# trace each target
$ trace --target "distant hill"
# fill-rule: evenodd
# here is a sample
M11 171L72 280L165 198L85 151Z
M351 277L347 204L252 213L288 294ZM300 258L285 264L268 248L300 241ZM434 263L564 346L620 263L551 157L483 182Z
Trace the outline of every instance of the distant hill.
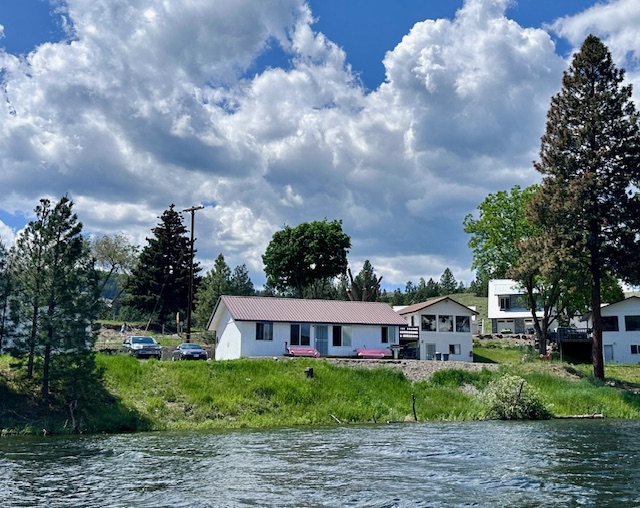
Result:
M483 318L485 321L485 326L488 326L490 331L490 326L488 320L488 297L481 297L477 296L472 293L457 293L455 294L448 295L449 298L469 307L475 307L475 310L479 313L477 317L478 327L479 331L481 328Z

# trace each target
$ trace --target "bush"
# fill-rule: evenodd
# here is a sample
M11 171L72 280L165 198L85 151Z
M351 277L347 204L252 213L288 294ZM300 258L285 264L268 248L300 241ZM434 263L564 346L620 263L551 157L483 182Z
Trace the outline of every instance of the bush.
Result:
M480 398L487 408L486 413L486 419L514 420L521 419L535 420L549 419L552 415L539 394L534 388L527 384L525 380L517 376L507 375L490 382Z

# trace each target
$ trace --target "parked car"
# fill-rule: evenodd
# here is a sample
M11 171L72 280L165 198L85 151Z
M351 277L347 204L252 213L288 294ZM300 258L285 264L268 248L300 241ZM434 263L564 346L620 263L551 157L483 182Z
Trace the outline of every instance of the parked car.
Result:
M138 358L150 358L154 357L160 360L162 355L162 351L161 347L153 337L147 336L132 336L125 338L122 347L122 351Z
M172 352L172 361L181 360L199 360L197 359L206 360L207 358L207 353L199 344L193 343L183 343L178 345L175 351Z

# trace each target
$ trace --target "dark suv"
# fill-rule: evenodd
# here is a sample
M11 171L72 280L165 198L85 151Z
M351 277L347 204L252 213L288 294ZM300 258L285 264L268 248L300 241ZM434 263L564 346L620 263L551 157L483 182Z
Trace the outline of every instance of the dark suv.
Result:
M160 360L162 356L162 350L160 346L153 337L147 336L130 336L125 339L122 346L122 351L138 358L149 358L154 357Z

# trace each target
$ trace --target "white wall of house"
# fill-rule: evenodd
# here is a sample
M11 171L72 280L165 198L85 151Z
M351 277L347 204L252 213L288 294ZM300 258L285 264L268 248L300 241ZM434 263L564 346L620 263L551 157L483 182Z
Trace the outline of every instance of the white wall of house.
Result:
M474 315L472 311L450 300L445 300L414 313L404 316L408 324L411 324L413 315L413 321L419 328L419 359L434 359L434 353L447 354L449 361L473 361L472 323L471 319Z
M523 306L523 302L514 306L513 298L510 299L511 304L509 308L500 305L501 299L524 294L525 290L519 287L516 281L509 279L493 279L489 281L488 290L487 313L489 319L498 320L510 321L516 318L531 318L531 314L530 310ZM541 317L543 313L538 313Z
M216 359L224 360L248 357L281 356L286 352L286 347L291 345L290 335L291 323L273 323L273 333L272 340L256 340L256 322L252 321L242 322L234 322L226 311L220 322L225 324L219 330L219 338L216 350ZM397 344L399 334L397 326L390 326L389 337L392 343L382 343L382 326L368 325L340 325L343 329L348 328L350 333L342 334L340 338L350 336L350 340L340 345L333 346L333 327L339 325L322 325L328 328L328 356L356 356L355 350L360 348L369 349L386 349L393 343ZM316 348L316 325L312 325L310 329L311 337L309 346L300 345L295 347Z
M603 307L601 311L603 318L603 351L606 363L640 364L640 298L632 297L620 302ZM617 321L617 331L606 329L614 327ZM592 320L588 319L588 327L592 327Z
M242 355L241 331L238 326L238 324L232 318L229 312L226 309L220 321L220 326L218 330L218 338L215 353L215 358L218 360L222 360L238 358Z

